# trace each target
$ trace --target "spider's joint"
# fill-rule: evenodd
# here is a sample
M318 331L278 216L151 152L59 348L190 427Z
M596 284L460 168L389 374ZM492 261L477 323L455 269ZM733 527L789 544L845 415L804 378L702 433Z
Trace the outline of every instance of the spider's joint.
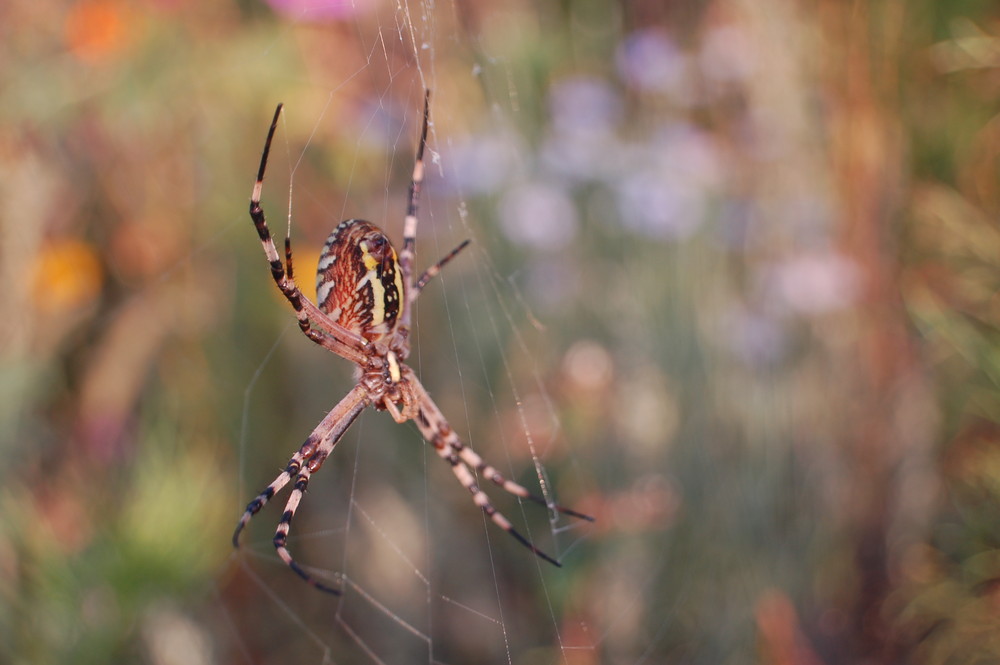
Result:
M408 414L401 410L392 397L387 395L384 398L382 403L384 407L390 414L393 417L394 421L401 424L407 422L410 418ZM404 402L403 409L406 410L406 406Z
M316 473L329 455L323 451L320 452L312 456L307 463L306 467L310 473Z

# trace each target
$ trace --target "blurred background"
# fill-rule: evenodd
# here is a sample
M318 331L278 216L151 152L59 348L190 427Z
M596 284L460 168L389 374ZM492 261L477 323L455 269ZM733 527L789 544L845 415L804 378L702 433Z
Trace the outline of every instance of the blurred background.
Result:
M1000 661L1000 299L1000 180L1000 10L993 2L735 0L529 3L308 0L62 0L9 0L0 5L0 272L0 661L10 663L704 663L987 663ZM420 298L411 363L459 433L506 474L598 519L578 525L492 491L498 507L565 566L549 568L489 523L412 427L369 412L350 430L310 487L289 542L300 563L345 589L340 599L310 590L279 562L270 543L285 494L258 514L235 553L229 535L244 508L352 383L350 364L305 341L272 282L245 208L274 104L285 102L263 196L273 234L281 237L291 214L299 277L307 291L323 239L341 218L366 216L399 240L424 86L433 89L429 166L418 241L418 264L425 267L466 237L474 241Z

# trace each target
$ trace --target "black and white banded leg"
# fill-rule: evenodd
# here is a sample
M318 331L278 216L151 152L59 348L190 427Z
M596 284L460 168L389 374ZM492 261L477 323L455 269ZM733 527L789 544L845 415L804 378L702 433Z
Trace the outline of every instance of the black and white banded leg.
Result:
M488 496L479 486L471 469L481 474L508 493L544 506L549 506L558 512L587 521L594 521L593 517L556 505L550 505L545 499L530 492L522 486L506 478L474 451L462 442L416 378L412 376L411 381L420 397L419 401L420 409L415 421L423 436L433 446L440 457L448 463L459 482L471 493L473 500L494 523L539 557L561 568L561 563L537 547L513 527L511 523L492 503Z
M414 273L416 233L417 232L419 199L424 177L424 159L429 123L429 101L430 91L426 89L421 134L417 148L410 186L409 185L407 207L403 229L403 245L399 255L399 263L404 282L404 292L407 303L403 309L400 325L409 328L411 321L412 304L420 290L414 288Z
M283 106L279 104L276 109L267 136L249 206L249 212L270 267L272 278L283 295L291 304L296 314L299 326L304 335L317 344L357 363L363 362L366 355L357 349L367 347L368 341L360 335L335 324L325 315L299 290L293 275L291 242L289 236L285 238L285 260L283 264L266 222L266 217L260 202L267 161L280 114Z
M278 492L294 477L295 481L273 539L273 543L281 559L309 584L321 590L335 594L340 593L336 588L330 587L315 579L298 564L294 560L287 548L287 538L294 515L307 488L310 476L318 470L352 423L369 404L368 393L360 386L355 386L329 413L292 457L284 470L261 492L249 503L233 534L233 546L239 548L239 536L250 519Z

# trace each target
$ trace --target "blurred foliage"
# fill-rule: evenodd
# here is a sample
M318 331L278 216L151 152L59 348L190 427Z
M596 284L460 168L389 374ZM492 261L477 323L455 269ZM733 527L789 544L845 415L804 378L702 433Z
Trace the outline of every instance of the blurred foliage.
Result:
M4 295L0 307L0 661L14 663L420 662L607 663L975 663L1000 661L1000 177L1000 10L988 1L752 2L391 3L289 0L201 3L184 0L11 0L0 7L0 180ZM263 200L276 235L292 211L299 275L310 275L324 237L340 218L365 215L398 239L423 86L433 88L431 166L421 210L421 266L470 235L474 242L420 298L412 364L460 434L518 481L537 487L536 456L560 501L598 517L593 527L552 530L541 512L498 496L498 506L566 565L548 571L487 523L415 433L381 414L362 417L311 486L290 542L300 562L345 581L341 601L312 592L280 565L269 542L281 508L270 506L253 522L244 549L231 555L228 538L243 507L351 384L348 366L297 336L292 313L274 290L245 210L268 119L277 101L286 102Z

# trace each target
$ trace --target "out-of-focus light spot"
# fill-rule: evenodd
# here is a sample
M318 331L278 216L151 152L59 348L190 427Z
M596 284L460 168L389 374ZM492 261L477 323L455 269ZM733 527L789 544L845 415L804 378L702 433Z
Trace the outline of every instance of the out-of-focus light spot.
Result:
M645 172L631 175L618 182L618 200L623 223L627 227L644 235L674 239L688 237L704 218L704 201L700 193L671 178L667 173Z
M372 3L366 0L266 0L267 4L275 11L291 19L302 22L336 20L356 16L371 8Z
M602 179L608 174L621 172L620 145L614 133L620 121L622 103L617 93L600 80L578 77L563 80L555 84L550 96L551 132L543 141L539 153L541 161L548 172L581 181Z
M197 0L146 0L149 5L156 8L157 10L171 12L183 9L195 3Z
M156 275L167 269L169 265L178 260L180 254L187 249L183 245L183 239L178 231L178 227L167 223L155 223L155 219L142 223L126 221L116 227L108 245L110 249L109 259L113 271L125 278L132 279L141 279Z
M135 15L124 3L111 0L87 0L73 5L67 14L64 25L64 33L67 46L71 53L79 59L91 63L107 60L121 53L134 38L139 25Z
M672 442L680 424L680 408L663 375L651 368L642 371L621 383L615 406L617 425L626 434L625 443L636 457L649 460L660 459Z
M622 151L619 141L609 134L582 132L577 133L556 131L545 138L539 152L539 158L547 172L572 181L606 180L622 171Z
M51 544L67 554L76 554L93 541L93 521L79 503L78 498L73 492L60 489L40 495L37 502L38 510L38 525L44 525L54 540Z
M106 629L107 626L114 625L122 618L123 609L116 593L110 584L104 582L95 584L86 590L79 605L79 619L86 628L92 631Z
M687 125L680 124L667 127L651 144L631 147L622 159L633 166L614 184L623 225L641 234L659 238L675 239L688 237L704 220L708 201L716 195L724 180L724 173L718 151L710 136Z
M43 248L35 260L32 282L32 291L37 307L46 312L75 308L89 304L95 300L101 288L103 277L102 267L95 251L88 244L75 240L64 240Z
M858 295L860 286L860 276L855 264L845 257L832 253L819 253L795 257L774 267L773 276L777 293L791 309L807 314L820 314L845 308L854 303Z
M394 533L393 543L403 542L424 547L429 534L421 525L420 515L415 512L414 504L406 500L390 486L380 483L359 488L352 498L352 504L367 518L378 522L379 533ZM363 547L365 554L363 560L358 562L362 569L356 572L363 574L370 583L369 591L381 595L393 595L405 598L419 592L421 581L419 576L413 575L412 569L398 565L400 551L381 538L370 540L359 538L353 544L352 551L360 551Z
M680 505L680 499L672 483L664 475L652 473L639 477L627 491L613 498L610 506L614 523L619 531L637 533L662 530L668 528Z
M755 609L755 615L762 652L768 654L768 660L772 662L794 662L803 665L821 665L822 661L810 646L800 627L800 621L794 605L788 595L776 589L770 589L764 591L758 598Z
M525 184L510 190L504 197L500 205L500 215L503 233L514 243L529 246L546 251L557 251L566 247L576 237L578 222L575 206L569 196L560 188L539 184Z
M563 372L569 381L577 388L589 391L601 391L608 387L613 377L613 360L607 350L596 342L588 340L581 340L573 344L564 356L562 363Z
M218 447L218 442L204 442L185 448L184 454L178 455L161 441L152 441L142 447L144 461L149 464L138 470L127 493L122 495L122 513L119 519L123 550L140 560L145 560L152 569L167 568L195 577L208 574L226 555L227 547L212 536L229 517L223 503L234 499L230 487L218 487L214 475L222 460L209 452L213 443ZM178 503L170 499L182 495L189 501Z
M555 82L550 92L549 102L552 122L557 131L583 132L590 133L612 131L620 121L622 106L620 98L608 84L602 80L594 78L574 77Z
M906 548L901 557L900 571L911 583L924 584L930 584L939 573L938 562L938 552L925 543L916 543Z
M215 661L212 656L211 640L205 629L192 619L172 608L160 607L149 612L144 618L141 630L149 661L155 665L209 665Z
M642 91L667 94L678 104L687 105L694 101L694 93L690 78L690 66L689 59L664 32L656 29L645 29L636 32L626 38L617 51L616 58L619 72L628 84Z
M951 22L952 39L935 44L930 50L931 60L941 72L954 72L966 69L993 68L1000 66L1000 38L986 32L969 19L959 18Z
M580 297L580 287L583 281L579 262L569 260L567 251L559 254L545 256L543 260L536 260L526 265L526 275L522 281L524 285L522 291L533 307L538 306L542 307L548 316L569 306Z
M453 164L454 168L446 171L445 175L451 185L463 195L487 194L496 192L508 180L520 158L521 151L519 138L505 131L496 134L474 136L442 150L444 162Z
M357 135L357 147L364 153L371 153L381 159L384 153L399 150L400 129L406 126L407 121L419 123L420 119L413 110L403 107L395 100L367 94L348 110L344 110L344 121L351 131ZM412 160L413 139L406 142L407 162ZM419 128L410 126L410 130L415 131ZM412 135L406 132L407 137Z
M728 83L744 81L752 75L756 68L755 53L744 31L734 26L720 26L708 30L704 37L698 59L700 67L706 78L719 83Z
M753 231L757 225L757 208L748 201L740 198L732 198L732 199L720 202L720 209L716 217L717 238L723 247L733 250L741 250L750 245L753 239Z
M789 339L786 331L782 325L771 317L739 307L733 307L723 315L719 329L720 342L745 363L752 366L761 366L774 363L784 356L788 348Z
M539 393L532 393L526 395L519 406L522 420L521 425L525 428L535 442L546 442L552 439L558 429L559 424L551 403L546 396ZM523 452L528 453L529 449L525 447Z

